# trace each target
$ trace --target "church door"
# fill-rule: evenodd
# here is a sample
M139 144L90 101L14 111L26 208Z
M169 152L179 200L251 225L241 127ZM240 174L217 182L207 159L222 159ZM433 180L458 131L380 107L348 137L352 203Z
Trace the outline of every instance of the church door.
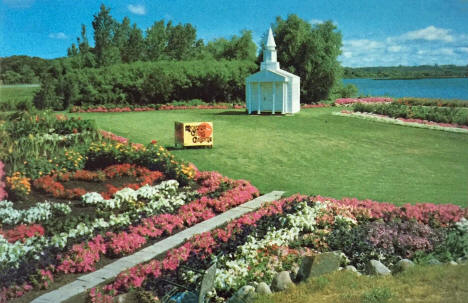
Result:
M264 111L271 111L272 109L273 102L273 98L272 83L261 83L261 110Z

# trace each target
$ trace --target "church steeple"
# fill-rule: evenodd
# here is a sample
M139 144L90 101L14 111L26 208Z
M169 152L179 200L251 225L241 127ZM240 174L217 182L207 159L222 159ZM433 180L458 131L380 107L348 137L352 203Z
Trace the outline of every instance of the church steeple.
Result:
M263 54L263 61L261 64L260 70L276 70L280 69L279 64L279 62L277 62L277 58L276 45L274 40L273 33L271 27L270 27L268 32L267 39L267 40L264 47Z

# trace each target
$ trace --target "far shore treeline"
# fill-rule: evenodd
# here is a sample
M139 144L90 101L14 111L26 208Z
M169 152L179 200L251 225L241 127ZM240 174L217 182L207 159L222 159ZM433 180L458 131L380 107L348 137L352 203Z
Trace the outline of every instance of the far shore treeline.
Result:
M72 105L127 104L132 105L161 104L173 101L200 99L207 102L243 102L245 89L244 78L257 70L262 59L262 44L258 52L250 30L244 30L228 39L220 38L207 42L197 38L196 28L191 24L174 24L170 21L160 20L144 31L126 17L120 22L112 17L109 9L102 4L100 10L92 19L94 46L88 41L86 25L81 25L81 36L68 49L66 57L49 60L25 56L14 56L0 59L0 84L39 83L40 87L34 98L34 105L40 109L50 108L62 111ZM301 77L301 103L311 103L323 100L356 95L358 90L352 85L343 86L341 79L362 77L375 78L434 77L467 77L467 67L445 66L379 68L343 68L337 58L341 53L342 35L331 21L313 25L295 15L289 15L287 19L277 18L272 25L281 67Z

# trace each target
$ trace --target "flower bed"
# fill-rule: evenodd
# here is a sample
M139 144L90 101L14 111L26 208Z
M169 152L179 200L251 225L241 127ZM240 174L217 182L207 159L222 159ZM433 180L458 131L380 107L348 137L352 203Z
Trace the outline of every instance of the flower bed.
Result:
M453 132L464 133L468 133L468 126L455 124L441 123L418 119L393 118L383 115L368 113L354 112L343 110L344 111L332 113L336 115L348 117L354 117L363 119L367 120L376 121L393 124L415 127L446 131Z
M370 97L366 98L340 98L335 100L335 104L340 106L347 105L352 105L358 103L388 103L393 102L393 98L381 97Z
M142 107L134 106L118 107L110 106L112 107L100 106L93 106L85 107L73 106L70 110L71 113L92 113L127 112L157 111L168 110L183 110L206 109L245 109L245 105L231 104L217 104L187 105L180 105L165 104L161 105L157 105L141 106Z
M42 267L48 269L52 273L70 273L91 271L95 269L95 264L100 261L101 256L116 257L132 253L143 246L150 240L159 240L180 230L210 218L233 207L248 201L258 195L258 191L247 182L242 180L234 181L223 177L217 173L204 172L197 174L196 179L200 184L198 191L207 195L186 204L186 200L189 195L177 193L177 181L167 182L153 187L146 185L137 190L126 188L121 190L115 194L113 199L107 200L97 193L88 193L83 196L83 205L95 204L99 213L103 213L107 210L118 211L118 215L110 215L110 222L100 217L90 224L79 224L75 229L71 229L64 233L47 238L33 235L24 242L19 241L9 243L0 236L0 252L6 252L0 258L10 266L22 266L25 262L33 268L31 262L27 262L29 258L47 247L66 248L73 239L94 234L98 231L103 231L87 241L74 244L68 252L58 254L56 262L52 262L49 266L41 262ZM104 232L110 228L128 226L123 232ZM130 224L134 216L141 218L142 213L144 219L138 223ZM20 254L11 255L12 251L18 251ZM4 293L12 293L5 287ZM15 218L21 218L25 216L19 214ZM8 288L16 288L21 286L15 285Z
M115 281L99 289L93 289L90 293L90 299L96 301L98 297L110 299L119 292L125 292L132 288L136 288L152 297L161 297L168 290L160 278L176 280L180 277L174 273L183 263L199 269L206 268L213 256L221 252L222 256L217 260L218 266L214 288L209 292L210 302L223 302L242 286L254 282L270 282L277 272L297 267L301 256L339 249L347 254L342 259L343 264L352 264L362 270L368 261L375 258L390 266L403 257L422 261L427 256L436 256L442 261L453 260L466 254L468 247L468 211L454 205L417 204L399 207L386 203L380 203L369 200L346 199L338 200L320 197L293 196L289 198L274 202L231 222L224 227L191 238L183 245L168 252L162 259L139 265L119 274ZM185 270L178 282L187 285L191 285L199 273Z
M74 172L69 172L61 174L55 174L41 177L33 181L34 187L47 193L51 194L56 198L61 198L72 199L81 198L87 191L83 188L78 188L66 189L60 181L68 182L69 181L87 181L102 182L119 177L127 176L135 178L138 183L127 184L119 188L109 184L104 185L109 189L105 192L101 193L106 199L110 199L116 192L126 187L134 189L137 189L145 185L151 185L155 182L164 178L163 172L155 171L150 171L149 169L129 164L115 164L117 165L112 165L102 170L93 171L85 170L78 170Z

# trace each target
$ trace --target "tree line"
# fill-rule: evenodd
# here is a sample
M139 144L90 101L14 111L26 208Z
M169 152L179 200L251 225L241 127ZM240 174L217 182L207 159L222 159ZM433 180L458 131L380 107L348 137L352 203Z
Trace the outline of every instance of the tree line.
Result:
M457 78L468 77L468 66L444 65L439 65L408 66L382 67L363 67L357 68L345 67L343 78L359 78L382 79L409 79L432 78Z
M121 22L114 19L105 5L101 5L99 12L94 15L92 21L94 46L88 41L86 25L81 25L81 36L68 48L66 57L48 61L47 68L39 74L41 89L36 95L34 103L40 108L64 109L70 105L90 103L146 104L150 98L154 104L178 100L202 99L206 101L244 101L245 77L257 70L262 59L262 44L257 56L257 47L252 38L252 31L246 30L229 38L218 38L206 43L198 38L195 27L190 24L174 24L170 21L158 20L144 32L126 16ZM338 59L341 52L342 40L341 33L331 21L313 25L293 14L284 19L278 16L272 25L278 52L278 59L282 68L301 77L301 102L310 103L336 96L346 96L356 92L351 87L342 87L341 80L343 70ZM202 71L204 65L209 72ZM151 87L149 81L155 82ZM221 73L215 70L221 68ZM192 68L196 69L195 76Z

